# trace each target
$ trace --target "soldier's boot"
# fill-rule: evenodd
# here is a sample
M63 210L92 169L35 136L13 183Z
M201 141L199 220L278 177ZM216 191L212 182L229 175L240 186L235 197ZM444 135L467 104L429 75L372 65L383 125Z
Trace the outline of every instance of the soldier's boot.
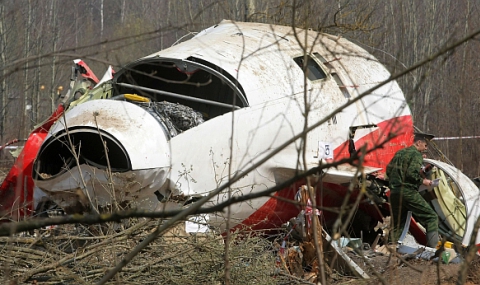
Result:
M432 248L436 248L437 244L438 246L439 236L437 231L433 231L435 232L427 232L426 236L427 238L427 246Z

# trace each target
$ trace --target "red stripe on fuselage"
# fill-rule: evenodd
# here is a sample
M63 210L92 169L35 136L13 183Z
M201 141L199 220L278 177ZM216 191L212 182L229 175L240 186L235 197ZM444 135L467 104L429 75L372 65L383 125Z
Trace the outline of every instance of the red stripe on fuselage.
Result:
M381 147L365 155L364 165L385 169L390 160L397 151L408 146L412 139L413 133L413 123L412 118L409 114L408 116L397 117L377 124L377 129L361 138L355 142L356 150L360 150L363 145L367 145L367 150L372 149L382 143L385 142ZM247 227L253 229L268 229L278 227L293 217L298 215L299 209L292 203L274 198L270 199L241 223L233 229ZM324 183L321 185L317 185L317 206L324 208L330 208L335 209L341 205L349 186L338 185L329 183ZM305 181L299 181L293 185L276 193L275 196L290 200L293 200L299 186L304 185ZM348 149L349 142L346 141L334 150L334 156L335 160L346 158L350 156ZM382 221L382 216L375 207L364 204L359 207L378 221ZM322 213L322 220L327 224L334 220L337 214L324 210ZM351 202L355 201L356 195L352 195L350 199Z
M59 105L54 113L40 126L31 132L21 152L0 187L0 217L18 220L23 217L31 215L33 211L33 195L34 183L32 177L32 173L33 163L41 146L47 135L49 130L53 124L63 113L64 109L63 105Z

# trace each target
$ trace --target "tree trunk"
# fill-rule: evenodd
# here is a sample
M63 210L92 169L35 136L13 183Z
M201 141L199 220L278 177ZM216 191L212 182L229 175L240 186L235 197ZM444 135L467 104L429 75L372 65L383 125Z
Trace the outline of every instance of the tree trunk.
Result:
M255 8L255 0L244 0L246 1L245 6L245 10L244 21L246 22L250 21L250 17L255 13L256 6Z
M56 65L56 55L58 36L58 27L56 17L57 17L56 12L56 1L54 0L55 1L51 1L51 5L50 9L52 17L51 16L52 22L53 33L52 40L52 50L53 54L52 59L52 64L51 83L50 92L51 108L50 113L53 113L55 109L55 87Z
M0 91L1 103L0 107L1 111L0 130L0 143L4 142L6 119L7 112L6 111L8 93L7 95L6 69L2 68L1 81L1 87ZM0 43L0 65L5 66L7 62L6 55L6 49L7 39L6 30L4 26L5 16L5 9L4 5L0 5L0 38L1 36Z
M31 128L31 121L30 115L32 111L30 103L29 93L30 91L29 66L29 62L30 61L26 60L24 66L24 76L23 81L24 79L23 102L22 107L23 113L23 117L22 119L24 123L22 124L23 128L22 130L23 132L21 136L22 138L26 138ZM32 25L31 0L27 0L27 22L25 26L24 49L24 56L27 60L30 55L29 47L30 45L30 29Z
M459 101L459 110L463 110L464 93L464 89L465 81L465 77L469 75L466 74L466 57L467 47L468 43L464 43L464 46L462 56L462 64L460 73L461 75L461 81L459 85L463 87L460 88ZM464 35L468 35L470 8L470 1L468 0L466 1L467 9L465 17ZM458 161L460 162L459 169L463 169L464 165L463 152L463 141L464 140L460 139L459 144L459 152L460 150ZM464 117L463 112L459 112L459 136L464 136L464 127L465 129L464 122L465 118ZM468 135L470 134L465 134Z
M125 20L126 7L126 3L125 1L127 0L122 0L121 9L121 24L124 24Z
M101 42L103 40L104 28L104 0L100 0L100 13L101 29L100 38Z

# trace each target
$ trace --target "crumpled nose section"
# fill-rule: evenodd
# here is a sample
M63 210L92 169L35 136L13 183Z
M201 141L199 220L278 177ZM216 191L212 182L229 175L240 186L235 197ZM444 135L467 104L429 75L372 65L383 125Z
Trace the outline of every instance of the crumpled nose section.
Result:
M34 176L41 176L41 174L54 175L59 172L61 167L70 165L75 158L84 159L86 163L101 167L111 167L117 171L122 171L170 166L170 148L165 128L149 112L135 104L124 101L106 100L91 100L68 111L64 118L60 118L52 127L46 139L39 152L34 169Z
M85 164L96 167L100 169L110 169L114 172L124 172L132 169L129 155L121 143L109 134L101 130L97 130L90 127L77 127L51 136L42 146L35 163L34 172L34 178L40 180L44 180L52 178L62 174L68 171L75 166Z
M154 192L160 189L166 183L170 167L170 155L169 138L164 126L145 109L135 104L123 101L107 100L93 100L75 107L69 111L53 125L45 141L42 145L33 167L33 177L36 185L58 204L69 212L82 212L94 207L108 206L116 203L124 205L135 201L152 202L152 210L158 201Z

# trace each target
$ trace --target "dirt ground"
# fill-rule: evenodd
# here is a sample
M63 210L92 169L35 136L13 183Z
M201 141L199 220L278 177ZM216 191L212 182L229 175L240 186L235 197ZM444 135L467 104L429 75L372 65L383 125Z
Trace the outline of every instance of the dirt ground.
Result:
M440 263L423 259L412 259L407 261L408 265L397 258L391 258L388 256L375 256L368 259L368 264L359 256L349 252L348 256L361 268L369 275L370 279L356 279L345 276L336 280L332 280L331 284L363 284L367 285L380 284L400 285L407 284L431 284L452 285L457 284L459 277L461 268L465 263L449 264ZM480 284L480 256L476 256L473 262L470 263L465 281L466 285Z

